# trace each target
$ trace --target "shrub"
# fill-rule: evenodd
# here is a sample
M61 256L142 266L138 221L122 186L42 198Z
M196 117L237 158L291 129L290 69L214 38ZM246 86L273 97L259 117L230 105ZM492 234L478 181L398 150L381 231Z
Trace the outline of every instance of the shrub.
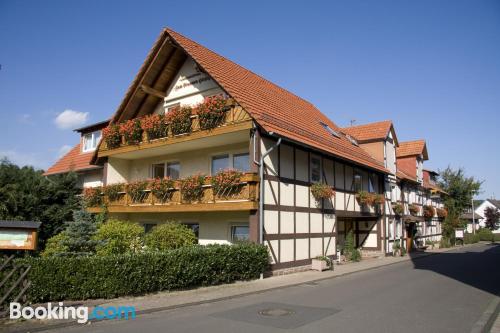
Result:
M202 199L203 195L203 184L204 186L206 176L199 174L197 175L193 175L183 179L180 186L181 191L182 199L188 201L188 202L193 201L198 201Z
M451 247L451 242L448 238L444 237L442 237L439 244L440 244L440 248L447 248Z
M47 240L45 247L41 254L42 257L47 257L54 256L59 254L68 252L68 246L65 245L65 243L68 239L68 237L65 233L64 231L53 236Z
M428 205L424 205L423 208L423 214L426 219L431 219L433 218L435 214L435 210L434 207Z
M482 228L477 231L477 235L478 235L481 241L493 241L493 235L492 231L486 228Z
M140 202L144 201L146 194L144 191L148 188L149 182L150 181L144 180L137 180L139 181L132 182L128 184L127 183L126 190L127 194L130 196L133 202Z
M470 244L477 243L480 241L480 237L478 234L466 233L464 235L464 244Z
M418 206L419 205L414 204L410 204L409 207L409 211L411 215L416 216L417 216L420 210Z
M141 142L142 138L143 130L141 126L141 120L137 118L133 119L132 119L125 122L120 125L120 134L122 134L127 144L137 144Z
M201 130L212 129L218 126L224 122L225 116L225 110L226 100L221 96L213 96L205 98L204 102L197 106L197 112L199 119L200 125Z
M157 225L145 236L145 244L149 250L163 251L168 250L176 249L181 247L194 245L196 242L196 236L192 230L184 225L173 222L168 222L166 223Z
M169 110L166 116L166 120L170 125L171 130L173 135L185 134L191 132L191 122L192 108L188 106L184 106L182 107L176 107Z
M150 252L132 255L79 257L73 258L60 257L20 259L18 262L32 265L28 277L31 283L27 294L29 302L33 303L64 300L79 300L97 298L109 298L200 286L206 286L256 278L268 268L268 253L265 246L254 244L239 244L237 245L217 245L203 246L197 245L164 252Z
M165 120L165 116L157 114L152 114L146 116L141 119L141 128L147 135L148 140L153 140L155 139L167 137L168 133L168 126Z
M318 201L322 199L328 199L334 196L335 195L335 191L332 187L322 183L315 183L311 185L311 192L314 198Z
M346 236L344 247L344 255L346 259L352 261L357 262L361 260L361 254L357 248L355 247L354 240L354 236L352 231L351 229Z
M99 227L95 236L94 239L100 242L96 248L96 254L102 256L109 255L113 255L137 252L142 249L142 245L144 233L144 228L137 223L112 219L110 219Z
M117 183L113 184L110 184L103 187L103 194L108 197L109 202L110 201L115 201L119 199L122 194L124 190L124 184L122 183Z
M448 214L447 210L443 208L437 208L436 211L438 217L441 218L446 218Z
M397 203L392 206L395 215L400 216L402 216L404 213L404 207L401 203Z
M91 188L84 188L83 193L83 200L86 206L93 207L100 205L102 202L102 198L101 194L102 192L102 188L100 187L93 187Z
M158 178L151 180L150 185L151 191L152 193L155 197L163 202L166 201L167 197L171 190L174 186L174 181L171 179L167 177L163 178Z
M219 196L226 196L232 194L240 187L242 174L240 171L229 169L231 170L222 170L218 172L215 176L211 177L211 183L214 195Z
M107 148L109 149L113 149L118 147L121 145L121 141L120 126L116 124L110 124L110 125L103 129L103 138L106 143Z

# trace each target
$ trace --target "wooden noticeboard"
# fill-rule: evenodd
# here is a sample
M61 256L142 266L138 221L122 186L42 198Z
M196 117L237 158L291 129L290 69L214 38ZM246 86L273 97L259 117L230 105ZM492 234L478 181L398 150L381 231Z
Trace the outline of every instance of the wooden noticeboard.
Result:
M37 239L38 229L40 225L40 222L14 221L0 221L0 250L35 250L37 245Z

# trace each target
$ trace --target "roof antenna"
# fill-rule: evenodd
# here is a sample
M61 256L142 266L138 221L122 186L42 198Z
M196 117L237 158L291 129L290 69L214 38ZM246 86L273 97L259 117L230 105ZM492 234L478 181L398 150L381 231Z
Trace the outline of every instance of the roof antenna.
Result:
M350 122L350 127L351 127L355 124L356 120L357 119L351 119Z

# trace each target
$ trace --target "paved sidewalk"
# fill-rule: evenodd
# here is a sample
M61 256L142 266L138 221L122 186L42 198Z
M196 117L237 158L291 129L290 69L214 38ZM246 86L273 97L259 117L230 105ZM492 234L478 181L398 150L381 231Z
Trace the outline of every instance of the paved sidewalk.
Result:
M219 301L251 294L261 293L271 290L327 279L382 267L412 260L435 254L456 250L464 247L445 249L435 249L422 252L412 253L411 257L407 255L403 257L387 257L367 259L357 263L349 263L335 266L333 271L318 272L314 271L309 271L267 278L262 280L256 280L216 286L205 287L189 290L157 293L138 297L125 297L113 299L105 299L75 302L64 302L65 305L85 305L91 308L98 306L135 306L137 315L193 305ZM74 322L65 322L60 321L34 321L16 322L8 321L0 324L10 332L40 331L46 329L74 324ZM464 246L467 247L474 246L475 244Z

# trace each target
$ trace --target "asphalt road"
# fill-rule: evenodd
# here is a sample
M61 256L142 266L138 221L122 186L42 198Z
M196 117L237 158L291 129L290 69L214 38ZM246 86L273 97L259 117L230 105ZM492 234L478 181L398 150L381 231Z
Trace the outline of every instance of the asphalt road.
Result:
M200 332L205 333L218 332L272 332L288 330L305 332L469 332L495 295L500 295L500 246L483 245L463 250L458 250L372 270L310 284L306 284L218 302L137 316L134 320L106 321L84 326L66 327L58 332L115 332L119 333L136 332Z

